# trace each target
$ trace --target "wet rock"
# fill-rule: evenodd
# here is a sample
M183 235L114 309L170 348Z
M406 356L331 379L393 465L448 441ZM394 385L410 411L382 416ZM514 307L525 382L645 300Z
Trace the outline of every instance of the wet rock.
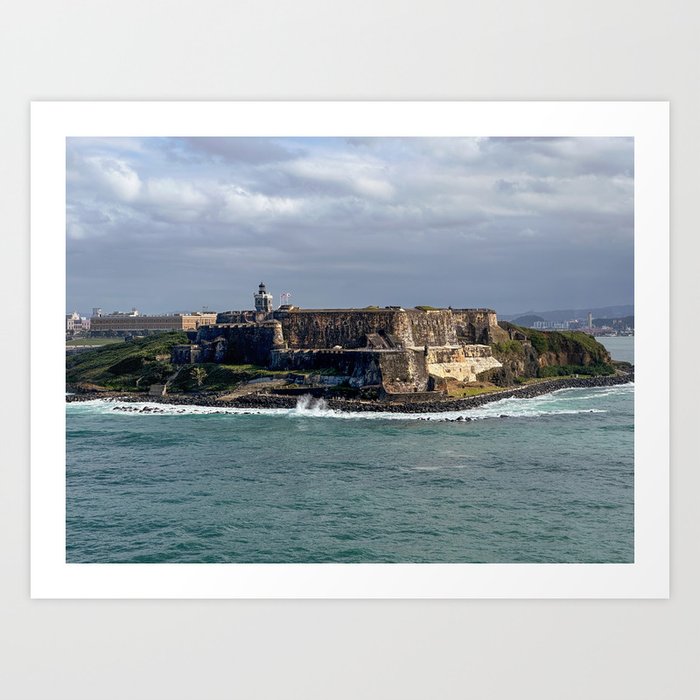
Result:
M461 399L437 399L433 401L418 401L414 403L386 404L380 401L334 398L328 398L328 407L333 410L363 412L406 413L436 413L450 411L462 411L482 406L492 402L507 398L532 398L558 389L571 388L611 386L634 381L634 371L610 376L573 378L552 380L539 383ZM105 392L87 392L66 396L66 403L98 399L128 403L146 401L177 406L189 405L214 407L265 408L292 408L296 406L297 397L261 393L245 396L225 403L220 401L218 394L208 395L196 394L168 395L161 397L147 397L142 394L124 394ZM114 407L114 410L138 412L137 408ZM467 416L463 420L471 420Z

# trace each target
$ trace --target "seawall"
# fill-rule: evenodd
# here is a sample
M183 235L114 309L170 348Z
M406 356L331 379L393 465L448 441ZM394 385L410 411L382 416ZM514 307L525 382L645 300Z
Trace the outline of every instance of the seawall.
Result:
M507 389L460 399L439 398L398 404L350 399L326 398L328 408L343 411L363 411L397 413L417 413L458 411L471 409L506 398L532 398L561 389L570 388L600 387L626 384L634 381L634 372L608 376L555 379L536 383L512 389ZM66 403L98 399L117 400L127 402L142 402L216 407L263 408L292 408L296 406L297 397L259 393L242 397L226 402L220 400L219 395L169 395L161 397L150 397L144 394L128 394L113 392L91 392L66 396Z

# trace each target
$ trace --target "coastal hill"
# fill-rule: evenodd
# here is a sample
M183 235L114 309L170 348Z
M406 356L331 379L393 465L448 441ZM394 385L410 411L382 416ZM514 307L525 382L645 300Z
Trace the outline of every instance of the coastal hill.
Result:
M616 368L627 369L619 363L614 363L605 347L590 335L580 331L550 331L544 332L518 326L502 320L499 325L509 334L509 339L493 343L492 347L493 355L504 365L501 369L493 372L489 378L493 382L503 386L521 382L528 379L575 375L602 376L615 374Z
M69 354L66 358L66 382L69 387L80 390L147 391L150 385L164 381L173 371L169 361L172 347L176 344L186 342L188 338L184 332L169 332L138 339L133 341L112 343L76 354Z
M250 364L240 365L208 364L203 367L204 373L199 379L189 371L173 366L170 361L173 347L188 341L184 332L169 332L128 341L109 344L78 354L66 356L66 381L68 389L82 392L105 391L132 392L148 392L151 385L168 383L174 391L191 391L198 390L221 391L233 388L244 382L279 374Z
M371 397L371 393L354 390L332 369L313 369L277 370L252 363L207 362L198 364L172 365L171 358L173 349L187 342L187 336L180 332L172 332L123 342L115 343L66 357L66 381L68 390L80 392L122 392L147 393L152 385L167 385L168 393L224 392L239 391L246 386L264 391L272 386L306 387L319 386L329 395L365 395ZM448 396L466 396L548 378L578 375L591 376L614 375L616 368L605 348L589 335L579 332L540 332L501 321L489 347L493 355L503 366L480 373L477 382L462 382L449 379L441 384Z

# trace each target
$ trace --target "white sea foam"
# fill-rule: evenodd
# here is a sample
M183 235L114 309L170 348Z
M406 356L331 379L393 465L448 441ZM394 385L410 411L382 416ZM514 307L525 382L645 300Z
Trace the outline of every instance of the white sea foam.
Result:
M331 418L350 420L394 420L453 421L461 418L475 420L506 417L511 418L532 418L559 415L572 415L584 413L606 413L607 409L585 406L587 402L613 395L621 395L633 393L633 383L611 387L562 389L551 393L531 398L506 398L474 408L456 411L411 413L343 411L328 408L326 401L307 395L300 397L295 408L246 408L164 404L152 402L130 402L108 399L99 399L83 402L74 402L67 404L69 411L129 416L151 416L206 415L215 414L235 416L273 416L290 419Z
M295 409L294 409L296 413L307 416L310 415L321 415L329 413L335 413L335 411L329 411L327 403L323 398L315 398L308 394L304 394L298 399Z

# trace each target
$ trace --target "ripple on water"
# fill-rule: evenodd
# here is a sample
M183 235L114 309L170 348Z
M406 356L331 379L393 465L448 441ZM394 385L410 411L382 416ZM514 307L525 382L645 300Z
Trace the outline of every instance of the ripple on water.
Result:
M67 557L69 561L196 562L415 562L632 561L634 548L633 387L594 389L570 389L533 399L507 400L468 411L439 414L337 414L320 405L297 409L207 411L200 407L178 407L174 412L156 413L113 412L114 403L67 404ZM452 422L465 414L477 420Z

